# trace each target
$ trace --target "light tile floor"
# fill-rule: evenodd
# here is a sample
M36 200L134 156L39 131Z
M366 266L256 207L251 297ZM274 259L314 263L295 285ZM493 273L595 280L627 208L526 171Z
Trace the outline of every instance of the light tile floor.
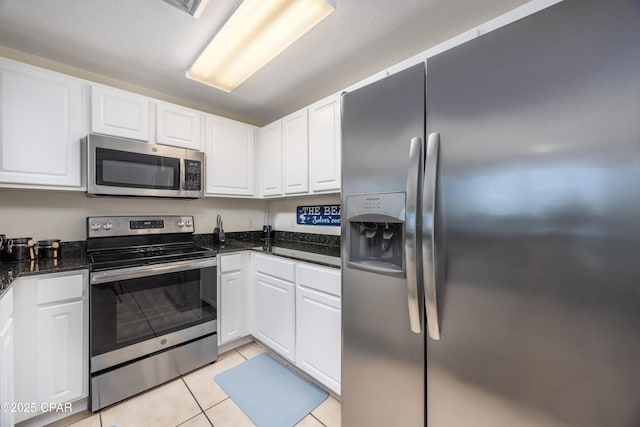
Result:
M160 427L164 426L171 427L250 427L255 425L212 378L217 375L267 350L255 342L243 346L220 355L217 361L200 369L113 406L95 414L87 413L79 414L51 425L57 427L130 427L147 426ZM341 427L340 402L330 395L329 398L298 423L296 427Z

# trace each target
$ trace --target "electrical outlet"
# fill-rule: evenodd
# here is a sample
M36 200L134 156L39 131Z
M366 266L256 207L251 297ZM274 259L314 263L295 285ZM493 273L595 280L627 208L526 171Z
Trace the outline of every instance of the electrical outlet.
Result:
M248 227L252 228L254 224L253 223L253 217L249 217L248 220Z
M291 227L295 227L296 223L295 219L296 218L292 217L290 219L290 225Z

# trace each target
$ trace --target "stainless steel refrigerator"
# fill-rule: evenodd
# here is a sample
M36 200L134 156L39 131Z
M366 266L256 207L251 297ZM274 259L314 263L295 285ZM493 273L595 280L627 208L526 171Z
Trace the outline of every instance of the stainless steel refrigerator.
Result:
M567 0L427 60L423 63L342 96L343 165L342 288L343 305L342 422L343 427L377 426L482 427L523 426L636 427L640 425L640 0Z

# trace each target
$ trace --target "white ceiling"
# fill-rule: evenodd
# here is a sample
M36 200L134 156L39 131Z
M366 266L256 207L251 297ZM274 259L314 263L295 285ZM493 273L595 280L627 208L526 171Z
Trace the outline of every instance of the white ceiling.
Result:
M230 94L186 79L185 72L221 26L239 5L240 0L210 0L199 20L160 0L0 0L0 45L100 74L199 104L220 115L259 125L263 125L344 88L409 57L527 2L525 0L337 0L337 10Z

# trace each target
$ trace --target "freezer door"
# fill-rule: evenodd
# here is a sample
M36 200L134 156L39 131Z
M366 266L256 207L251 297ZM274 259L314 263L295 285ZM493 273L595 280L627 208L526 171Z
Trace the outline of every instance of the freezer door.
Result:
M346 215L342 224L343 259L342 274L343 355L342 360L342 423L344 427L381 426L423 427L425 422L424 334L419 234L420 207L424 150L425 67L421 64L366 87L344 95L342 102L343 159L342 210Z
M640 426L640 159L640 0L566 0L527 18L427 60L427 134L440 133L440 148L436 235L444 259L445 277L437 290L441 340L427 340L427 426L432 427L563 427Z

